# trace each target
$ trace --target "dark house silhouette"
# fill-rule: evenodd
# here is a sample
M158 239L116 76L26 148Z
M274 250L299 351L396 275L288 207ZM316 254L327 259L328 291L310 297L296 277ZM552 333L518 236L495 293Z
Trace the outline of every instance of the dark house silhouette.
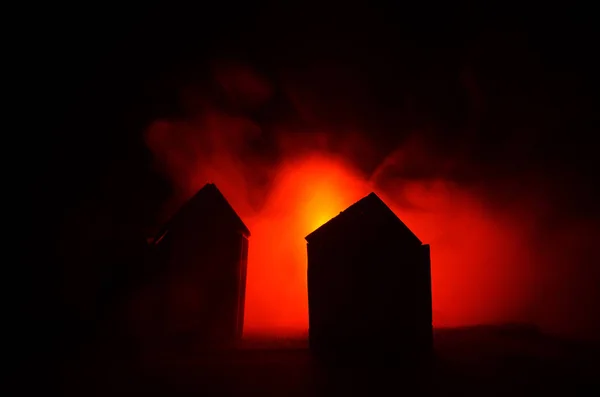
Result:
M323 356L340 357L355 357L369 355L396 358L429 352L432 346L432 319L430 257L429 245L424 245L375 193L371 193L351 206L307 236L308 266L309 343L312 351Z
M161 297L153 298L159 307L158 322L164 337L186 346L190 343L210 347L228 345L241 338L243 329L244 308L249 230L215 185L208 183L189 199L160 231L150 243L155 267L160 269Z

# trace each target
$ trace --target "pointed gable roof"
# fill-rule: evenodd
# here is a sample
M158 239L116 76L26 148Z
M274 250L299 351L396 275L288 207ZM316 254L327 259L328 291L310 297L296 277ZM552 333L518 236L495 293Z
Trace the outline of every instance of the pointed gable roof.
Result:
M399 231L404 237L408 241L413 244L423 245L420 240L394 213L374 192L372 192L352 205L305 237L308 242L321 238L329 234L343 233L370 223L374 222L378 225L383 225L386 227L392 227Z
M214 183L207 183L193 196L187 201L183 205L175 214L160 230L152 242L157 245L163 237L167 234L169 230L194 209L200 208L208 213L212 215L218 214L224 217L223 221L228 222L241 233L248 238L251 235L249 230L221 192Z

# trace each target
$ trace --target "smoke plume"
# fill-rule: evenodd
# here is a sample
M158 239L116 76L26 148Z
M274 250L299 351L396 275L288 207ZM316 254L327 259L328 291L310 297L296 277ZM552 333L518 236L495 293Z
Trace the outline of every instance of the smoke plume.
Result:
M434 325L439 327L502 322L530 322L549 332L590 337L598 331L588 312L598 299L596 255L589 247L598 239L598 228L590 222L563 216L563 209L554 202L553 190L538 173L524 171L517 176L497 177L474 161L468 145L457 145L445 151L431 143L431 126L422 125L419 131L411 121L410 97L402 111L374 120L377 110L359 98L369 97L369 90L334 68L323 68L325 76L315 77L314 71L293 75L261 76L250 67L232 62L216 62L211 76L216 88L184 97L185 116L154 121L146 131L146 143L155 156L157 166L173 183L172 200L166 203L162 221L207 182L215 182L252 232L249 251L245 331L269 333L303 332L307 329L306 260L306 235L372 190L379 194L422 241L431 245ZM467 94L476 92L478 113L484 102L475 82L468 79ZM396 141L382 138L395 128Z

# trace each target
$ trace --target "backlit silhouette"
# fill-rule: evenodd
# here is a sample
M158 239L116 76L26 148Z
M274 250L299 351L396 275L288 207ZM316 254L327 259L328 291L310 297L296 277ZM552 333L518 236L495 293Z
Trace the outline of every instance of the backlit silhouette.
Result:
M306 237L308 254L309 341L311 349L318 353L333 353L333 355L392 354L416 353L429 351L432 344L432 322L430 264L429 246L423 244L385 204L376 194L372 193L354 204Z
M168 270L165 277L166 283L165 296L161 303L164 307L163 325L167 336L178 341L211 346L229 345L242 337L249 231L225 198L214 184L207 184L192 197L161 230L152 243L155 257L162 266Z

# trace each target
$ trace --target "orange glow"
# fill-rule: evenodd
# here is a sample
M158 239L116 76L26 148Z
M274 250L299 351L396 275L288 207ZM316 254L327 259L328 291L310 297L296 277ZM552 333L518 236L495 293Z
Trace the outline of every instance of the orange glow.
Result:
M404 183L401 205L393 191L386 192L373 188L373 184L360 178L358 173L341 162L322 156L310 156L286 165L281 169L274 188L263 211L247 220L253 233L249 258L246 316L246 330L252 332L290 332L307 330L306 255L305 236L372 190L376 191L400 217L423 241L432 245L432 283L434 322L435 326L452 326L509 320L518 313L519 307L528 297L524 283L533 282L522 256L527 250L519 241L522 235L514 234L514 228L502 216L487 214L482 204L469 194L455 189L442 182L432 184L416 183Z
M379 183L386 169L379 170L377 180L371 181L341 159L323 151L314 151L300 155L293 155L283 162L272 175L272 183L261 208L251 207L249 198L254 188L244 180L244 167L229 153L207 157L174 157L170 145L160 144L154 150L182 190L181 198L188 197L209 181L217 184L250 229L245 318L245 331L253 333L293 333L306 331L308 323L306 276L307 261L305 236L371 191L375 191L422 241L431 245L434 326L449 326L516 320L530 298L529 293L535 282L524 236L530 233L527 216L496 213L485 207L475 194L442 181L394 181L389 177L383 185ZM150 132L148 143L155 143L169 128L173 134L189 130L176 125L157 123ZM223 134L215 135L217 149L221 147Z
M311 156L303 160L291 162L280 169L275 184L262 211L255 216L246 218L250 229L253 233L249 250L245 329L254 332L267 332L275 330L295 332L307 329L308 317L306 282L306 244L304 237L358 199L368 191L364 182L357 178L338 161L318 156Z
M159 166L170 178L175 188L172 202L166 204L165 212L170 213L206 183L215 182L250 230L245 317L245 332L274 334L306 332L308 321L306 278L306 235L370 192L375 191L423 242L431 245L433 316L434 326L453 326L488 323L525 321L561 331L573 326L563 318L572 318L578 312L581 325L586 322L579 300L590 303L598 290L582 282L576 292L569 283L577 276L571 265L576 247L573 239L596 242L597 229L582 235L579 225L565 224L548 233L546 224L538 223L548 216L544 195L527 186L514 191L514 199L495 207L490 204L491 189L462 186L443 180L403 180L396 178L404 168L427 167L434 161L422 147L403 146L398 154L382 161L380 167L371 176L362 174L344 159L342 151L361 152L364 145L354 143L335 154L325 148L335 134L285 134L275 127L277 160L252 153L247 143L261 136L261 129L249 119L221 112L205 105L191 120L174 122L156 121L146 132L146 141ZM253 98L262 103L273 91L254 80L244 84L225 85L225 91L235 98L236 109L255 106ZM227 81L236 70L228 69L219 79ZM246 81L247 75L239 75L238 80Z

